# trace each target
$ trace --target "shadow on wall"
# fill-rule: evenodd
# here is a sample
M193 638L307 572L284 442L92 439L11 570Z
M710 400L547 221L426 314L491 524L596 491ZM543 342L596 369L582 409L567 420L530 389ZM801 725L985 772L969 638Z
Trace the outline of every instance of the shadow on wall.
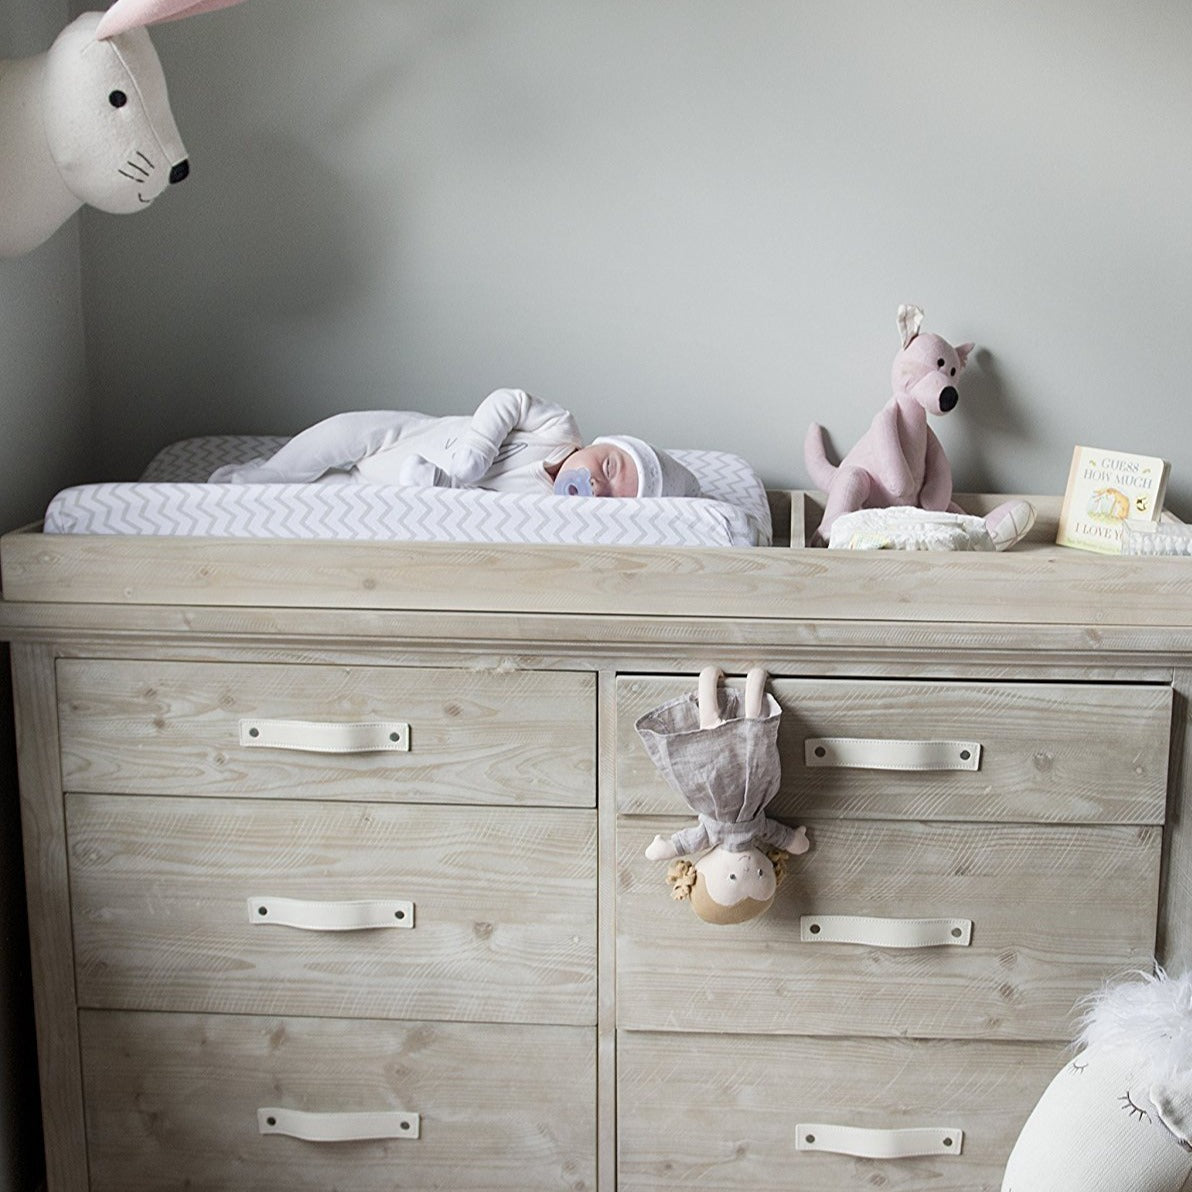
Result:
M960 387L961 401L952 417L960 415L964 433L950 435L946 448L953 473L956 490L972 492L997 492L1004 486L1002 481L993 476L982 450L983 440L991 437L997 439L999 453L1004 453L1008 444L1027 444L1030 440L1030 421L1016 402L1010 389L1000 374L997 357L987 349L977 348L973 356L974 367L967 369Z
M187 308L229 327L253 319L278 323L323 318L344 304L357 289L361 275L369 268L368 237L345 177L296 140L254 133L251 137L229 136L202 166L204 188L201 201L191 200L170 217L177 226L169 229L179 273L192 288L215 283L219 300L212 308Z
M245 416L273 430L287 424L293 345L309 343L312 332L332 326L360 291L371 271L370 228L346 177L296 141L254 134L229 137L195 169L202 172L202 188L164 204L151 239L130 256L124 231L86 215L85 285L91 293L118 292L121 303L90 308L87 322L96 332L90 366L98 404L103 456L108 475L134 478L157 448L185 435L251 431ZM161 290L136 284L145 259L172 279L169 302L161 304ZM136 392L125 390L123 358L132 342L144 364ZM269 366L274 343L279 354L276 369Z
M1027 444L1030 440L1029 424L1011 390L1000 374L996 357L986 349L977 348L959 384L960 400L954 411L946 415L929 417L928 425L943 440L953 476L953 490L972 493L1001 491L1004 482L993 475L983 449L989 439L996 438L1002 451L1007 443ZM837 463L854 443L828 431L824 433L830 461ZM804 473L804 483L811 483Z
M0 748L0 840L5 841L5 857L0 886L0 1003L7 1011L0 1021L0 1086L18 1093L0 1119L0 1187L17 1192L30 1192L44 1181L44 1171L24 885L11 692L7 677L10 672L8 647L0 647Z

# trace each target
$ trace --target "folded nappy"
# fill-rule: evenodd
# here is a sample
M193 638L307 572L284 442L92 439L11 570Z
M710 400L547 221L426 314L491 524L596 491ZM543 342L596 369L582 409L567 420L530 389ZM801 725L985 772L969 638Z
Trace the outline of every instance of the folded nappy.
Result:
M1161 521L1157 524L1136 522L1127 520L1122 523L1121 554L1160 555L1192 555L1192 526L1178 521Z
M863 550L891 549L896 550L993 551L995 547L983 518L965 514L924 510L916 507L901 506L879 509L864 509L839 516L832 524L828 548Z

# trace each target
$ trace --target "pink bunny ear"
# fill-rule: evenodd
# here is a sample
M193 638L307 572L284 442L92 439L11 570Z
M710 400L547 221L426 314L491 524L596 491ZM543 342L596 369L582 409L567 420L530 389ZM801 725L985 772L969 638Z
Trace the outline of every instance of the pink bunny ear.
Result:
M242 0L117 0L101 19L95 35L98 40L106 39L135 28L179 19L244 2Z

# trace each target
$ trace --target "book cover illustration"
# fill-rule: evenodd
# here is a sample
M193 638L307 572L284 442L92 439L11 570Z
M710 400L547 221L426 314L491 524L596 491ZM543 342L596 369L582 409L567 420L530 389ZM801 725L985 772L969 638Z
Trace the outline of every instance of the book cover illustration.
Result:
M1056 540L1057 544L1110 554L1120 554L1122 529L1126 521L1150 524L1157 522L1161 514L1170 465L1160 458L1078 445L1074 452L1060 517Z

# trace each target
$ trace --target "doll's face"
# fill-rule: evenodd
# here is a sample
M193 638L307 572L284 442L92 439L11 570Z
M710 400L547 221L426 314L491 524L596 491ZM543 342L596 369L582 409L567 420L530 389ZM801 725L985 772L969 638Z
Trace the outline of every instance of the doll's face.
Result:
M712 899L722 906L732 907L747 897L766 904L774 897L777 883L773 865L765 854L754 848L750 848L743 852L732 852L716 846L698 861L695 867Z

